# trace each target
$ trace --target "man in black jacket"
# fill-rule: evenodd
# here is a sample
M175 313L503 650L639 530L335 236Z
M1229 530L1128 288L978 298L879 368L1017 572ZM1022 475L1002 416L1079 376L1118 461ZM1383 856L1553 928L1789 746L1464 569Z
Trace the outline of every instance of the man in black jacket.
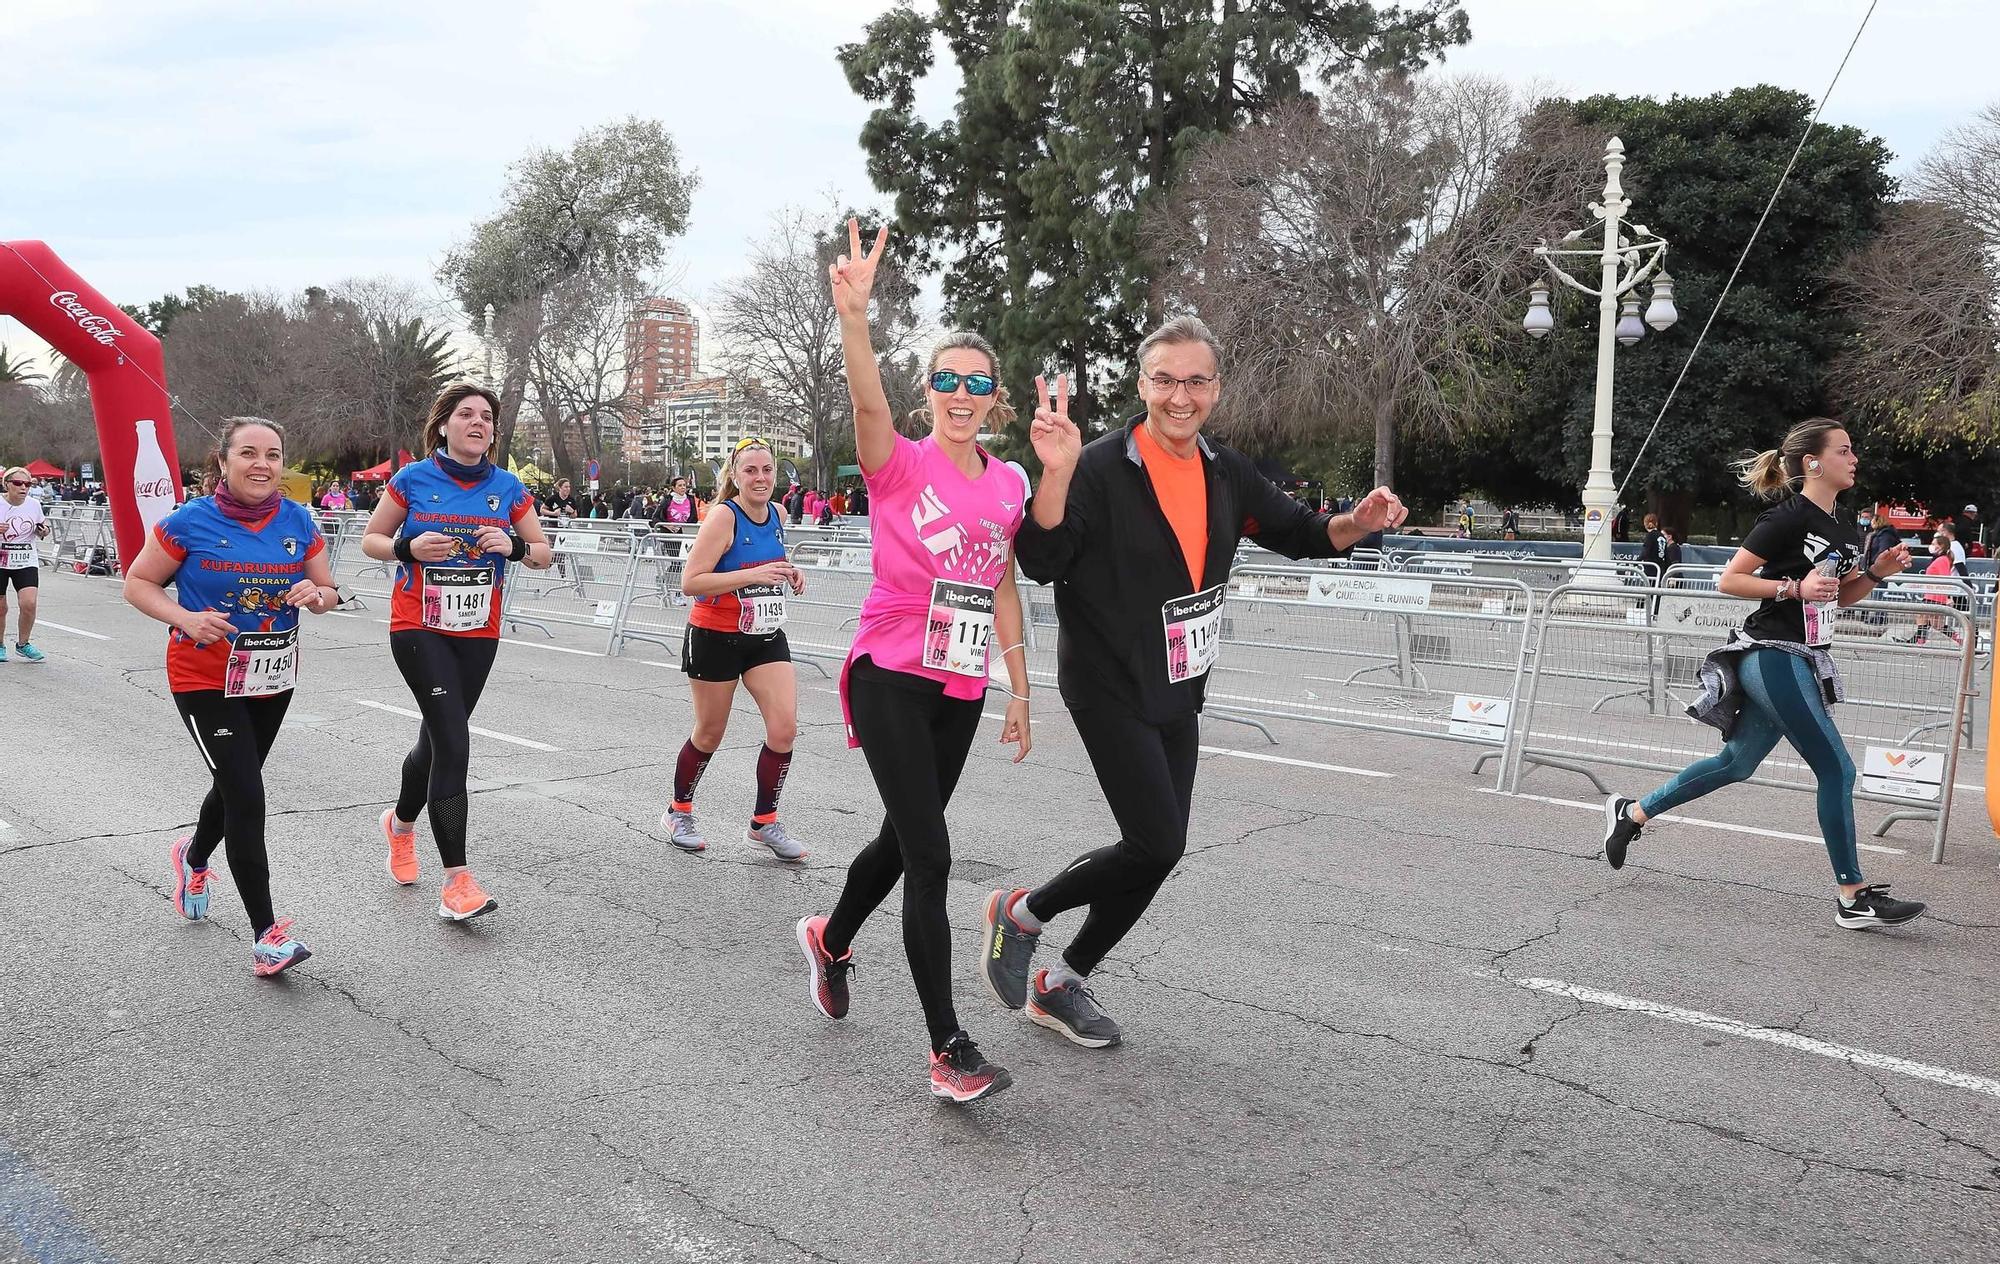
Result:
M1400 525L1407 511L1387 488L1377 488L1345 515L1314 514L1258 473L1248 457L1200 435L1219 394L1221 347L1203 323L1185 316L1155 330L1140 344L1138 385L1147 413L1085 447L1067 412L1066 383L1051 404L1045 384L1030 436L1045 468L1014 544L1023 574L1057 588L1059 685L1122 836L1115 844L1087 853L1037 890L995 891L986 903L985 975L997 999L1088 1048L1116 1044L1121 1034L1083 982L1137 921L1185 851L1206 675L1218 656L1223 597L1236 547L1243 537L1292 558L1337 556L1371 533ZM1030 960L1045 920L1085 905L1090 911L1060 964L1029 978Z

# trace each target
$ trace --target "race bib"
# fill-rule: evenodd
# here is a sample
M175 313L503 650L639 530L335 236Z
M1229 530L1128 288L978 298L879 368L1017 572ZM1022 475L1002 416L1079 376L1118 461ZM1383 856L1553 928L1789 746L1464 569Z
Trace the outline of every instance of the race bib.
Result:
M422 572L422 623L424 627L444 632L464 632L480 630L488 626L493 608L493 570L488 567L443 567L425 566Z
M981 585L938 579L934 581L922 663L925 668L981 679L986 678L989 645L994 627L994 588Z
M1831 601L1801 603L1804 618L1805 644L1810 647L1825 647L1833 643L1835 620L1838 608L1838 599Z
M1168 679L1170 683L1178 683L1206 675L1218 658L1221 615L1225 585L1217 585L1202 592L1169 600L1162 607Z
M786 590L783 584L760 585L745 585L737 591L740 607L738 630L742 634L763 636L777 632L785 624L787 616Z
M16 570L37 567L38 559L34 543L26 541L0 544L0 569Z
M281 632L239 632L232 641L225 680L225 696L252 698L270 696L290 691L295 687L297 672L297 627Z

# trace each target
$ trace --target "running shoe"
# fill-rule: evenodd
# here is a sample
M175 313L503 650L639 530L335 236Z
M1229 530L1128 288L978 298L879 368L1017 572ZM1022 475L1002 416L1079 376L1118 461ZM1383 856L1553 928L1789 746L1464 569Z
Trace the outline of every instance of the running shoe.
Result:
M839 958L832 957L824 945L824 932L828 919L823 916L807 916L796 922L796 935L809 967L809 996L814 1006L827 1018L837 1020L845 1017L849 1008L848 976L855 966L851 947Z
M774 820L762 825L752 825L747 832L747 840L751 843L769 848L777 858L790 862L797 862L805 859L808 853L803 845L789 836L779 821Z
M1900 925L1913 920L1925 912L1928 905L1920 902L1897 900L1886 895L1890 884L1865 885L1851 902L1843 898L1836 899L1836 921L1841 927L1855 929Z
M310 958L312 954L305 946L290 937L291 919L280 919L253 944L253 971L260 976L271 976L288 969Z
M438 913L441 918L457 922L463 922L497 910L500 903L486 894L468 871L461 871L450 879L443 888Z
M17 642L14 648L17 654L25 661L33 663L39 663L45 661L46 655L30 643Z
M4 643L0 641L0 663L4 663L8 661L8 657Z
M703 851L707 846L705 838L701 835L691 812L684 812L670 808L660 819L661 828L668 833L668 841L681 850L693 853Z
M982 975L995 999L1008 1009L1021 1009L1025 1003L1032 957L1039 943L1039 932L1030 932L1020 926L1011 913L1014 901L1026 893L1024 889L994 891L986 902L984 915L985 931Z
M1090 989L1082 983L1068 982L1054 989L1047 986L1047 969L1035 972L1033 989L1026 1002L1026 1014L1032 1022L1058 1032L1076 1044L1090 1048L1103 1048L1121 1043L1122 1034L1117 1024L1098 1006Z
M1620 870L1625 862L1627 849L1632 841L1640 836L1643 828L1629 817L1629 809L1636 804L1636 800L1612 795L1605 802L1606 829L1603 841L1604 854L1611 868Z
M959 1031L948 1040L943 1051L930 1053L930 1088L934 1096L960 1103L967 1103L1003 1090L1012 1084L1012 1077L1005 1069L988 1061L965 1031Z
M206 888L211 872L207 867L196 869L187 862L186 854L191 844L191 835L178 839L170 849L175 879L175 901L180 914L189 921L201 920L206 917L210 898Z
M416 836L414 826L402 831L396 830L394 808L386 808L381 818L381 827L388 846L388 852L385 862L386 870L396 883L406 886L414 885L418 881L419 867L415 851Z

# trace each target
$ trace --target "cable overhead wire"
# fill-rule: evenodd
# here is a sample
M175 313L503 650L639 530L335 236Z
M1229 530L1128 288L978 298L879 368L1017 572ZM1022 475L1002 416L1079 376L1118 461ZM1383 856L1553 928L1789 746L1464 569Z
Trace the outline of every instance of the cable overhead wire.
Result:
M1625 490L1639 467L1644 455L1702 347L1747 258L1796 165L1880 0L1872 0L1768 201L1671 388L1617 490L1615 503L1622 503Z

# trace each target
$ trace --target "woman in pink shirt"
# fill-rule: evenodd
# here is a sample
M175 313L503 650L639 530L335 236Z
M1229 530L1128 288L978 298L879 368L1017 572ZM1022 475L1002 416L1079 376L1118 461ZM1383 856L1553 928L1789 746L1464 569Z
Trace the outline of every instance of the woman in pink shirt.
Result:
M884 803L885 819L878 835L855 857L833 915L802 917L796 931L809 966L811 1000L830 1019L846 1015L853 935L902 879L904 943L931 1038L929 1082L934 1096L967 1102L1008 1087L1012 1076L985 1058L956 1020L950 974L950 933L945 904L951 854L944 813L979 726L994 645L1011 681L1001 742L1018 744L1017 763L1031 748L1023 619L1011 548L1029 492L1023 475L980 448L975 439L985 425L1000 428L1012 419L991 347L975 333L948 334L930 355L926 412L932 433L919 443L897 434L871 345L866 315L887 229L864 256L857 224L850 219L850 251L829 268L855 417L858 458L874 517L871 585L840 683L849 744L861 747Z

